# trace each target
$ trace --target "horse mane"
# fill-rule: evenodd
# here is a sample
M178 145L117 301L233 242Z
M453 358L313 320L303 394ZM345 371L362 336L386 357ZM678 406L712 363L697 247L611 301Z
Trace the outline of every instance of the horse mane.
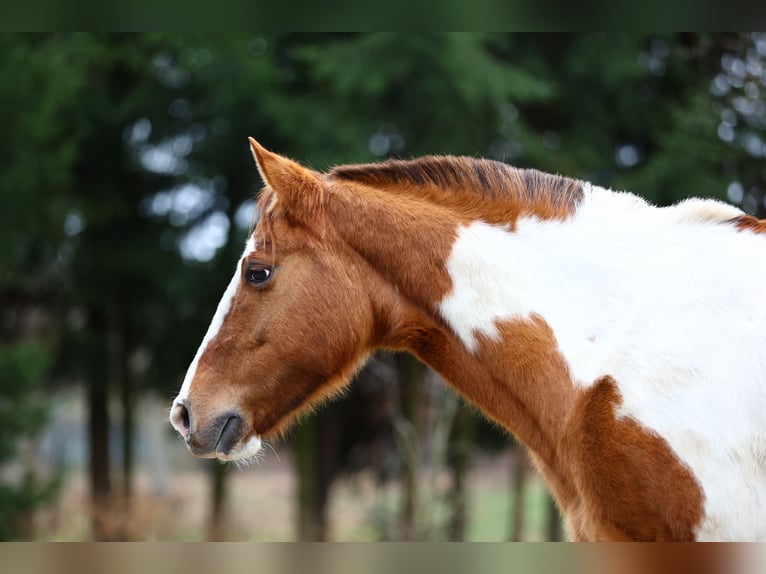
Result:
M506 217L510 214L512 220L523 213L530 213L545 218L565 218L573 213L583 196L582 183L577 180L543 172L533 169L516 168L498 161L460 156L427 156L412 160L393 159L378 163L344 165L336 167L328 174L330 178L395 191L415 192L428 195L430 199L454 208L484 211L487 202L495 204Z

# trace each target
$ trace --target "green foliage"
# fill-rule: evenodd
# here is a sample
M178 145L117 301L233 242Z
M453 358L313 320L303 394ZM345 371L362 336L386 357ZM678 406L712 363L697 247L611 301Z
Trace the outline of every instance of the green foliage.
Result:
M3 440L0 444L0 462L9 461L15 453L15 442L11 438L32 436L45 422L46 403L43 399L42 384L49 362L49 355L37 344L28 341L11 347L0 347L0 379L3 383L0 389L0 436Z
M34 468L19 461L18 457L21 442L31 440L42 430L47 422L48 403L44 394L43 383L50 361L50 355L41 345L27 341L13 346L0 346L0 540L14 539L25 534L22 519L39 506L49 501L57 493L58 479L42 480L35 473Z

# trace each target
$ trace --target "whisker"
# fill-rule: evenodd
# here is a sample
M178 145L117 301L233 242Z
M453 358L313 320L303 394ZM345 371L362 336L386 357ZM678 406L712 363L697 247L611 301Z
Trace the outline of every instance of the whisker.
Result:
M268 442L264 440L262 440L262 444L270 449L274 453L276 458L278 462L281 462L281 460L278 453L272 445ZM265 453L264 455L264 460L265 458Z

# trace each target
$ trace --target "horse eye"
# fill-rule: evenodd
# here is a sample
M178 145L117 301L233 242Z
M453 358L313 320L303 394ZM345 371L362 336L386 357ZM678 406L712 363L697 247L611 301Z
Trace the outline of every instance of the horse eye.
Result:
M264 267L249 267L245 273L245 277L246 281L252 284L257 285L261 284L268 280L271 274L272 269Z

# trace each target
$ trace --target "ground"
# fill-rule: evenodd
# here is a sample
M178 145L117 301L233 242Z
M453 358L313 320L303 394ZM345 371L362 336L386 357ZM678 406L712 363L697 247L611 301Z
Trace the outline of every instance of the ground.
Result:
M114 531L141 540L166 540L185 541L206 540L210 483L207 461L201 461L195 469L180 471L173 476L166 491L155 490L148 473L138 474L131 512L118 508L110 518ZM281 453L278 461L272 453L263 464L243 470L233 470L229 476L229 497L227 505L226 538L233 540L262 541L289 541L294 539L295 528L294 501L295 482L289 453ZM329 510L331 539L341 541L368 541L381 539L381 532L395 524L399 493L396 484L378 487L368 474L338 480L333 487ZM467 539L477 541L501 541L507 539L512 508L510 481L513 455L510 451L495 457L479 457L469 477L469 516ZM58 501L37 517L36 526L40 540L88 540L90 536L89 508L85 477L81 472L69 476ZM545 489L536 475L527 486L527 526L524 538L528 540L542 540L546 520ZM433 492L445 484L445 477L438 477L434 484L430 480L422 486L423 502L420 515L423 525L443 524L446 514L444 506L434 502ZM438 537L438 531L429 535Z
M137 471L130 512L118 503L104 520L117 539L158 540L206 540L208 533L212 461L197 459L189 454L180 439L167 422L167 398L145 396L139 406L135 446ZM87 458L84 396L73 390L56 395L50 426L40 441L34 458L43 465L66 468L65 480L59 499L35 518L34 529L37 538L44 540L88 540L91 536L90 508L86 477ZM232 467L229 477L225 538L233 540L272 541L293 541L295 534L295 479L289 446L276 444L276 453L267 449L262 463L241 470ZM399 497L398 484L378 485L369 473L338 479L334 484L329 503L330 536L332 540L355 541L380 540L395 529ZM492 456L476 451L467 481L468 503L467 540L500 541L508 538L512 513L511 477L517 454L510 446L506 451ZM446 490L448 478L425 470L421 476L420 528L425 539L440 539L447 516L446 507L438 494ZM531 473L526 492L527 525L524 538L528 540L543 540L548 512L544 487L536 474ZM115 405L111 444L115 485L119 484L120 461L119 408Z

